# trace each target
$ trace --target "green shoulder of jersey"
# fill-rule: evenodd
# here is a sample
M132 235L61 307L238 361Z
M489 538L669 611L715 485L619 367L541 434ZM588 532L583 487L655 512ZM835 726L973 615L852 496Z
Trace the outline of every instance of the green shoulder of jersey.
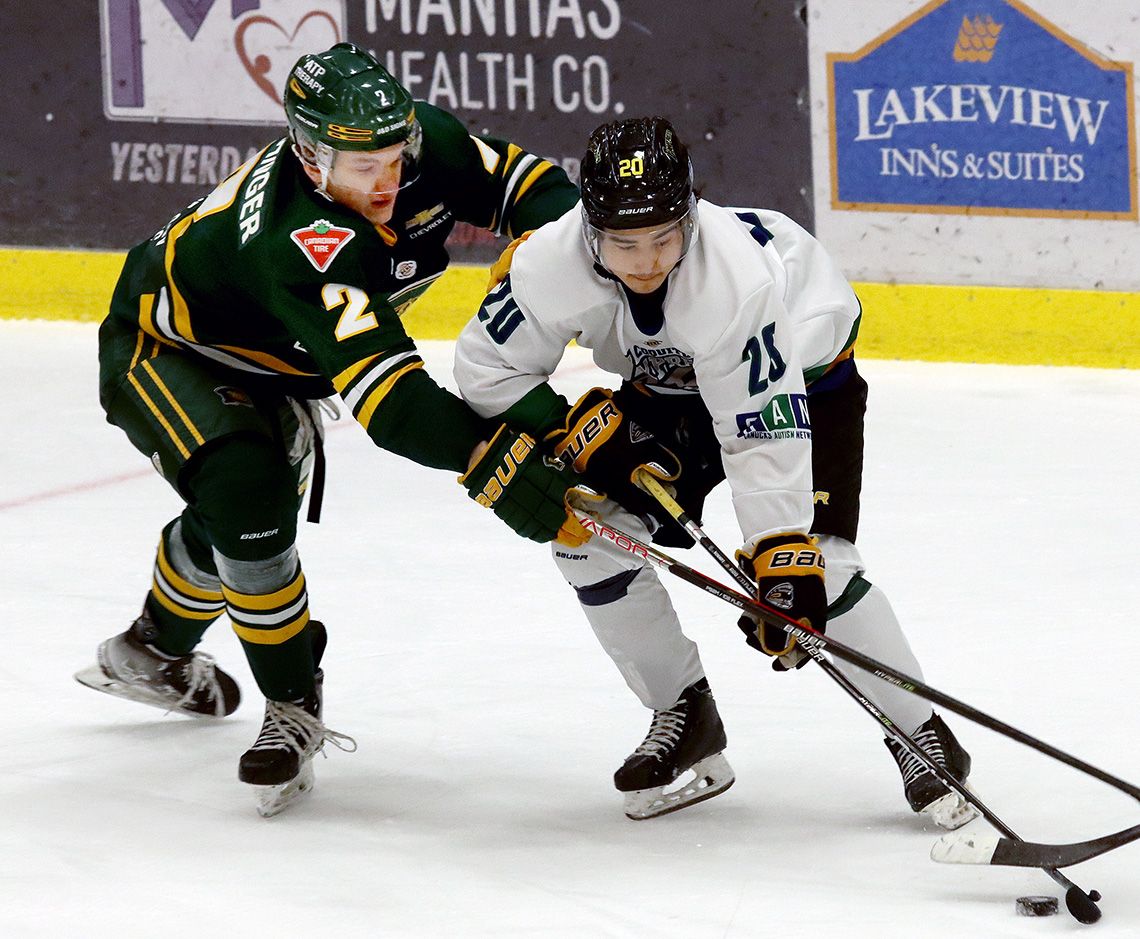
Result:
M559 216L577 200L577 191L559 168L507 142L471 137L454 117L421 102L416 109L424 130L424 153L418 177L399 192L391 220L379 227L316 191L284 137L270 144L204 198L184 209L151 239L131 251L100 335L101 383L104 401L127 376L140 335L203 356L247 382L270 382L285 394L312 399L338 392L377 441L387 447L387 431L378 422L383 400L418 386L426 375L400 380L423 366L398 317L448 266L445 241L458 220L509 234Z

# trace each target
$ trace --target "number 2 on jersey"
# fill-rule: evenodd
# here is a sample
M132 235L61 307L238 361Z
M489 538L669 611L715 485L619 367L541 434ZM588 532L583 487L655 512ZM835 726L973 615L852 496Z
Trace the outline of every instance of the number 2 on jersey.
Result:
M326 310L331 311L344 304L345 308L341 314L335 330L337 341L343 341L378 326L375 314L368 310L369 297L363 290L349 285L329 283L322 288L321 294Z
M741 361L749 361L749 394L754 395L763 393L768 387L770 382L778 382L786 370L786 365L775 345L775 323L770 323L761 330L761 338L751 337L746 344ZM764 371L765 357L767 357L767 377L761 377Z

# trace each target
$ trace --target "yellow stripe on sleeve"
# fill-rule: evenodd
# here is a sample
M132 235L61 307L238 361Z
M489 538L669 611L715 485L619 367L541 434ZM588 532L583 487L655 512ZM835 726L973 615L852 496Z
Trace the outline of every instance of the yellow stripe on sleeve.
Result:
M172 270L176 243L194 221L194 215L189 215L176 224L169 232L165 251L164 262L167 281L169 286L173 311L173 328L176 334L191 342L197 342L191 326L188 307L175 282Z
M395 383L403 376L413 370L423 368L423 361L412 363L400 369L391 375L375 389L371 392L357 415L358 422L367 429L375 411L382 401L392 389Z
M267 353L228 345L214 344L214 348L231 353L250 360L279 373L298 376L310 377L320 374L300 370L277 358Z
M267 630L257 629L233 623L233 629L241 640L260 645L281 644L296 636L310 620L310 612L306 609L296 620L279 628Z
M345 390L358 375L373 362L380 358L379 354L361 360L353 364L333 378L333 384L338 393L343 394Z
M552 164L545 160L541 160L538 164L527 176L519 188L514 198L514 203L518 202L530 187L543 173L552 168Z
M142 352L143 345L146 335L140 328L138 335L135 349L131 359L128 371L133 370L137 364ZM142 318L142 302L145 298L145 296L140 299L140 323Z
M140 297L139 322L140 328L148 335L152 337L158 337L158 332L154 322L154 310L156 295L152 294L147 294Z
M143 388L133 373L128 373L127 378L139 396L155 416L159 423L166 431L183 457L190 457L190 451L181 440L154 402Z
M518 159L525 155L525 153L522 148L512 143L508 143L507 159L503 171L503 177L506 178L512 170Z

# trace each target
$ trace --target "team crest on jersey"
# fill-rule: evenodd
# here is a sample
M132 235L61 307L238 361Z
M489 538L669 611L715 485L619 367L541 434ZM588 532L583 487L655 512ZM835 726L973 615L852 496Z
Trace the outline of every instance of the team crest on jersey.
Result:
M219 386L214 389L215 392L224 404L234 406L241 405L250 407L254 406L252 400L247 393L240 389L232 386Z
M355 233L352 229L335 226L325 219L318 219L305 228L294 230L290 235L291 239L300 247L307 258L319 272L325 272L342 248L354 237Z
M394 266L394 276L398 279L408 279L414 276L417 269L417 262L414 260L402 260Z
M660 346L660 341L654 341L658 343L657 347L650 348L648 343L641 345L634 345L626 352L626 356L633 362L633 378L646 380L651 384L692 391L697 390L696 378L691 356L674 347Z

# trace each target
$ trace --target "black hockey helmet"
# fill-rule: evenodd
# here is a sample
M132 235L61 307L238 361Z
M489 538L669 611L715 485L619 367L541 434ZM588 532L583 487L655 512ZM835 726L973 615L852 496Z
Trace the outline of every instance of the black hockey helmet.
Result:
M580 171L580 185L584 226L592 254L598 259L597 240L606 231L662 226L685 222L685 252L692 242L697 220L692 168L687 149L668 120L660 117L626 119L599 126L590 136Z

